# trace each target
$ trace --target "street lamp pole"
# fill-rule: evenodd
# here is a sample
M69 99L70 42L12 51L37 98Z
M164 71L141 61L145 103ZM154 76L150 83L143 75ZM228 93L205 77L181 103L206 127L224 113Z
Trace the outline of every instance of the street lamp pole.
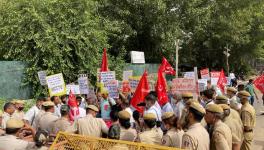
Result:
M175 65L176 77L177 79L178 77L178 69L179 55L179 41L181 40L177 39L175 41L176 51L175 55L176 55Z
M228 45L228 43L225 48L226 52L225 50L224 53L226 55L226 59L227 71L229 77L229 59L230 53L229 52L231 51Z

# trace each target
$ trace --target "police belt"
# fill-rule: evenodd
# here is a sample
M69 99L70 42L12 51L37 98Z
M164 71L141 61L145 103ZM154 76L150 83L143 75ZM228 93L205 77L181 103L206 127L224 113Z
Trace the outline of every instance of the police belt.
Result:
M244 132L253 132L253 129L247 129L249 130L244 129Z

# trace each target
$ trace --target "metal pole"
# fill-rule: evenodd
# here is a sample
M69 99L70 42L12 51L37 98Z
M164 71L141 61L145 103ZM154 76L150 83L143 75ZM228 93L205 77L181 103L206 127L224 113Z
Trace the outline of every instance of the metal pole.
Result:
M175 67L176 74L176 78L178 78L178 68L179 56L178 52L179 50L179 39L176 39L175 42L176 50L176 54Z

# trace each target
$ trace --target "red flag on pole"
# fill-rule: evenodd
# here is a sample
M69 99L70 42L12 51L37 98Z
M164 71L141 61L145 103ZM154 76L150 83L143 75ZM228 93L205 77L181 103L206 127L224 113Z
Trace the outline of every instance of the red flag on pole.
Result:
M137 87L132 99L131 100L131 104L135 109L141 113L143 113L144 109L144 108L137 106L137 104L144 102L145 95L146 96L149 92L149 86L147 78L147 72L145 71L142 76Z
M68 104L70 108L70 113L69 118L70 116L70 121L74 121L79 114L79 109L77 103L76 97L75 96L70 89L69 99L68 100Z
M157 93L158 98L158 102L160 105L161 106L165 105L168 101L168 98L166 90L166 81L162 73L162 65L161 65L158 71L158 76L157 83L155 88Z
M163 57L161 66L160 67L163 73L164 71L166 74L175 75L176 73L172 66L171 66L165 57Z
M106 48L104 48L103 51L102 61L101 66L100 72L107 72L108 70L108 61L107 57Z
M220 73L219 79L218 80L217 85L221 90L224 95L224 90L226 83L227 85L227 80L224 73L224 72L223 68Z
M264 75L257 77L253 82L253 83L256 87L257 88L264 94Z

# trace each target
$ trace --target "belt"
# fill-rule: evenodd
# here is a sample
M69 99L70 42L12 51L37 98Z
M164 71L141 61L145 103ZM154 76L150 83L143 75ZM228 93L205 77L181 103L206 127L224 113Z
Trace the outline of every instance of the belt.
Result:
M244 132L253 132L253 129L249 129L249 130L244 129Z

